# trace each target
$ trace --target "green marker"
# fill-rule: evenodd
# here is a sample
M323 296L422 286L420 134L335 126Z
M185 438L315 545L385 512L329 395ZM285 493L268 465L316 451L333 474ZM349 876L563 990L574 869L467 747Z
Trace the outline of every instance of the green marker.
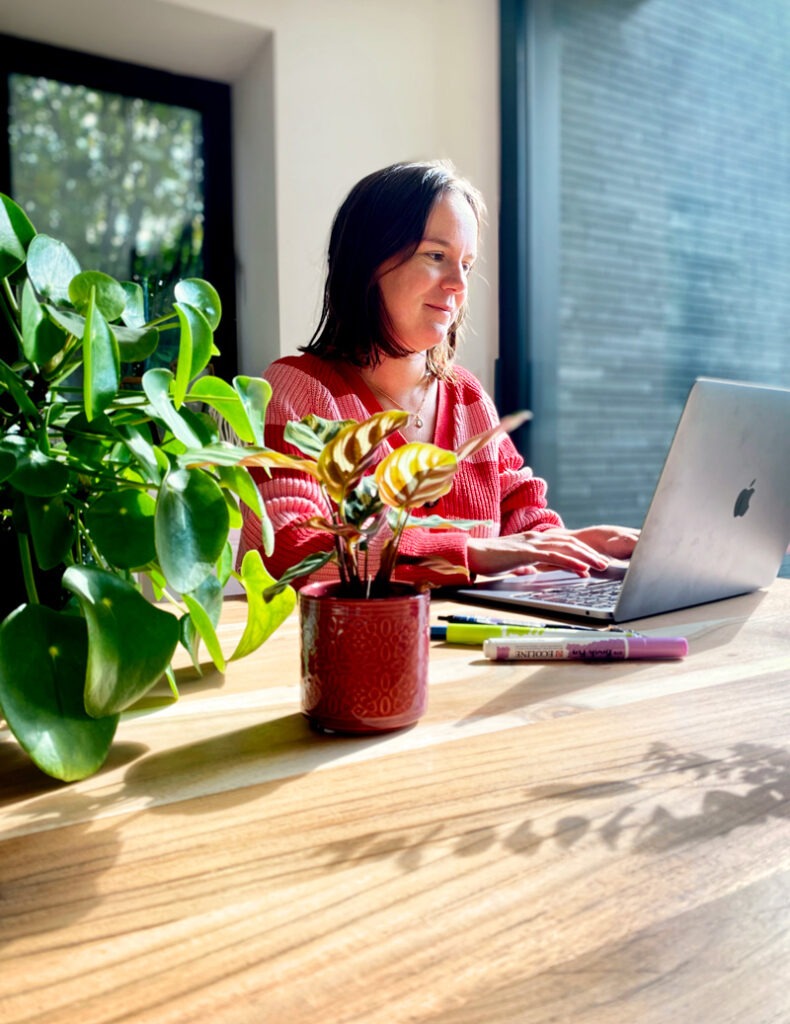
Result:
M430 640L442 640L450 644L481 646L485 640L506 637L516 637L520 636L543 637L558 640L580 640L580 631L572 627L552 626L544 626L449 623L447 625L431 626ZM638 635L631 632L617 632L619 637ZM609 631L600 629L600 635L608 635Z

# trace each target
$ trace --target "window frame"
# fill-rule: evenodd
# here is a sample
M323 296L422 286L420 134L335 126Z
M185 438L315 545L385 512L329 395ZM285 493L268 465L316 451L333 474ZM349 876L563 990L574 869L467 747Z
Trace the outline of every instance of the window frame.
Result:
M499 295L500 331L495 396L501 410L530 409L534 418L513 436L520 453L539 475L553 480L557 467L557 347L559 335L560 183L559 92L559 45L551 27L551 0L500 0L501 146L499 260Z
M232 91L227 84L169 72L7 35L0 34L0 142L0 190L10 195L11 175L11 155L9 135L9 75L16 74L49 78L106 92L187 108L201 114L203 134L205 224L202 254L205 278L219 291L223 309L222 320L214 336L221 355L213 357L212 365L217 374L230 380L238 371L238 362L235 241L233 215L232 132Z

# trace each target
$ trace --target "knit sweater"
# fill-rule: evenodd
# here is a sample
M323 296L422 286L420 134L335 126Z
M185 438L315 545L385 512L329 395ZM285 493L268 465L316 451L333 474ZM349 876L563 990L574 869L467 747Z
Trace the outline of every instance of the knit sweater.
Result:
M501 433L477 452L460 463L450 492L428 511L447 518L490 520L470 531L406 529L398 552L408 560L440 556L459 569L453 576L412 564L398 565L394 578L405 581L424 580L436 585L455 585L468 581L467 537L490 537L562 526L560 517L546 507L546 483L533 475L507 435ZM276 360L264 374L274 390L266 413L265 444L272 449L297 455L302 454L284 441L284 426L311 413L328 420L363 420L383 407L352 366L305 354ZM314 515L327 516L329 511L317 481L305 474L289 470L253 470L275 532L275 550L265 563L275 579L309 553L330 549L331 536L300 525ZM468 371L456 365L452 381L439 381L435 444L451 451L499 422L496 408L476 378ZM238 558L251 548L260 547L260 522L246 507ZM408 442L397 432L380 446L379 459ZM384 530L370 550L370 565L374 572L381 547L387 535ZM308 579L337 579L337 569L332 563Z

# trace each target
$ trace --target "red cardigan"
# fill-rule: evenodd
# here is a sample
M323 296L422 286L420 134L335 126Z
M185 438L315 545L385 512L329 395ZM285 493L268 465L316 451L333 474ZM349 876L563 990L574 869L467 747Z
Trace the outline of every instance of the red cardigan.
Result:
M460 464L451 489L429 512L451 518L491 520L491 524L474 528L471 532L456 530L431 531L415 528L404 531L399 551L405 556L441 556L460 568L455 576L435 573L424 567L406 565L397 567L395 578L406 581L425 580L441 585L455 585L468 580L467 541L469 536L490 537L564 525L558 515L546 507L546 483L531 472L507 435L500 435ZM383 407L352 366L305 354L276 360L264 374L274 392L266 413L265 444L271 448L293 454L302 454L284 441L284 426L311 413L327 419L353 419L361 421ZM264 470L253 470L275 530L275 550L265 563L275 579L307 554L331 547L331 537L299 525L314 515L327 515L328 510L317 482L303 473L275 469L270 478ZM493 402L473 374L456 365L452 381L439 381L435 444L450 451L499 422ZM246 508L238 558L260 543L260 523ZM398 432L381 444L380 459L407 442ZM309 579L337 579L337 568L332 563ZM375 572L378 550L371 550L371 567Z

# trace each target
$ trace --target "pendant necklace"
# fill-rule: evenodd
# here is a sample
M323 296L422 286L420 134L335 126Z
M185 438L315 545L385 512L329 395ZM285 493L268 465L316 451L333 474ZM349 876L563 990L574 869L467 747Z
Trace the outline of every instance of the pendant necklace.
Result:
M399 403L377 385L368 379L366 382L371 388L395 406L402 411L408 411L414 418L416 429L421 430L425 424L421 414L426 401L431 379L430 374L424 374L423 396L418 408L416 411L404 410L401 404Z

